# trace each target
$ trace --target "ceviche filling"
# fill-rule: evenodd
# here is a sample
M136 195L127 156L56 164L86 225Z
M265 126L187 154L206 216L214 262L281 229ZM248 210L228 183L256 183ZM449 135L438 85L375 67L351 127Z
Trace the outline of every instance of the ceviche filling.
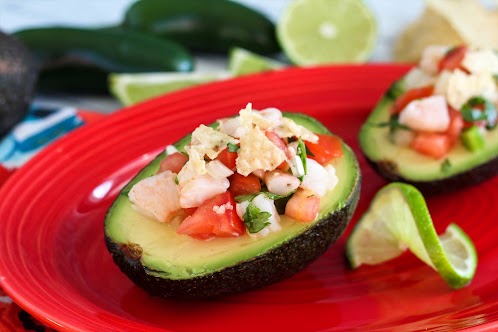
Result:
M337 136L316 134L286 117L277 108L269 108L259 111L253 110L250 102L237 116L218 120L215 126L201 125L193 131L190 143L180 152L173 146L166 147L166 156L160 163L158 173L136 183L129 192L128 196L135 210L160 222L178 222L176 232L198 239L207 239L215 237L235 237L246 235L258 238L280 230L282 216L301 222L311 222L317 218L321 199L337 185L338 179L331 161L342 156L342 142Z
M451 48L440 46L431 46L426 48L419 63L404 78L404 92L397 96L391 110L390 121L378 125L389 126L392 139L394 143L403 146L408 146L417 152L437 159L442 158L460 141L470 152L484 148L486 134L495 128L497 123L498 91L497 85L498 77L498 54L493 50L475 49L463 45Z

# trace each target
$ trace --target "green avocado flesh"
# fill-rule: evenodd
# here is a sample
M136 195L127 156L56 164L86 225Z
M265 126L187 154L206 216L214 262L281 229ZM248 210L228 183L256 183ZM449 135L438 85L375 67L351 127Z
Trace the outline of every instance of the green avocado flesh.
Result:
M359 140L361 150L374 169L389 180L408 182L429 193L436 192L451 191L466 186L476 184L496 174L495 170L498 163L498 129L487 130L484 136L484 145L481 149L474 151L469 151L460 140L443 159L435 159L419 153L409 147L405 147L394 144L391 139L389 126L380 127L378 124L389 121L391 108L397 96L404 92L403 81L401 80L392 85L390 89L383 97L360 129Z
M186 235L177 235L174 224L160 223L135 212L126 194L136 182L157 172L160 160L165 157L165 153L160 154L135 177L129 184L125 186L109 210L105 220L105 231L106 243L115 261L126 274L136 283L154 295L165 297L196 298L210 297L235 293L263 286L284 278L303 268L321 255L340 235L347 225L356 206L359 194L360 180L360 170L354 153L344 143L343 148L344 156L333 161L339 181L336 187L321 199L319 215L314 222L306 223L298 222L284 216L281 222L282 230L261 238L255 239L247 235L231 238L216 238L208 240L198 240ZM330 133L324 126L312 118L301 114L291 113L283 113L298 123L317 133ZM188 136L174 145L181 151L190 140Z

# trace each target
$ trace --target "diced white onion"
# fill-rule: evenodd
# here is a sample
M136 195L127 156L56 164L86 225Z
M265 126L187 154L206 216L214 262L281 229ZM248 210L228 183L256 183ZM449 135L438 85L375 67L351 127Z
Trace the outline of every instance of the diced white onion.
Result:
M218 179L226 178L233 174L234 172L223 164L221 161L217 160L212 160L206 164L206 169L208 174L213 177L213 178Z
M298 188L300 184L300 180L295 176L285 172L279 170L275 170L266 174L264 180L269 192L272 193L285 196L292 192Z

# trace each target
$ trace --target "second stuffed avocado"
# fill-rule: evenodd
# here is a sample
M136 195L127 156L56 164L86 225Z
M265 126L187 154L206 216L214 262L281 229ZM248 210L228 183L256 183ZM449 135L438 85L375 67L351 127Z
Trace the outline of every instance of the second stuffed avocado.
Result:
M138 174L121 192L107 214L105 221L105 237L107 246L115 262L130 279L155 296L178 298L208 298L242 292L265 286L290 276L308 265L324 253L344 231L356 207L360 190L360 168L352 150L320 123L309 116L293 113L281 113L275 109L269 109L264 113L253 111L253 123L241 125L253 133L242 133L238 143L222 144L227 147L213 159L206 157L209 176L222 177L225 168L211 168L220 161L235 173L227 177L228 190L211 198L197 200L198 194L207 188L189 188L188 181L198 181L200 177L195 176L185 181L186 171L190 168L184 159L179 161L184 166L179 170L172 166L188 151L192 162L201 131L211 132L204 126L168 148ZM151 209L151 202L140 199L140 187L148 181L176 173L169 184L179 190L181 208L173 207L174 214L157 214L157 209ZM227 118L213 124L214 128L240 136L240 122L249 121L245 112L245 119ZM274 130L266 129L261 131L265 121L260 115L287 124L278 134L290 137L276 139ZM252 166L266 168L274 162L275 169L265 173L250 171ZM264 145L275 150L267 164ZM322 145L308 143L304 138L312 140L316 133ZM297 180L297 188L292 187L288 193L281 190ZM285 153L277 160L274 156L287 149L297 149ZM227 158L227 153L234 153L241 160ZM221 180L212 182L208 190L225 181ZM303 140L294 138L294 134L302 134ZM256 188L251 183L250 178L257 180ZM304 175L301 160L306 163ZM251 136L250 141L243 138L247 135ZM201 141L208 142L207 135ZM281 164L280 159L290 161Z
M367 160L379 174L391 181L401 181L413 184L426 193L449 192L464 187L477 184L498 174L498 129L496 128L498 91L497 87L498 57L493 51L471 49L465 46L450 48L433 46L426 49L419 64L398 81L394 83L382 98L361 128L359 135L360 147Z

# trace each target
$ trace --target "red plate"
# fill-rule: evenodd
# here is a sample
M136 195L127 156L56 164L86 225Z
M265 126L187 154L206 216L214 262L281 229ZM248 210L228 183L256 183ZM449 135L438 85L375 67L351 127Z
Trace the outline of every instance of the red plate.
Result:
M284 110L305 112L321 120L333 131L339 134L358 152L357 131L372 107L391 82L405 73L408 67L372 65L363 66L292 69L216 83L165 96L118 112L104 120L79 129L47 148L13 176L0 191L0 284L12 298L33 315L47 324L62 331L108 331L115 330L138 331L332 331L355 330L397 331L430 330L444 331L468 328L496 330L498 326L498 261L496 216L498 212L496 201L498 178L476 187L450 195L430 198L428 202L438 231L442 231L449 222L457 222L475 242L480 260L475 278L469 287L454 291L448 288L438 274L408 253L386 264L350 271L344 257L344 237L316 262L291 278L261 290L208 302L178 302L152 298L131 283L115 266L104 245L103 220L107 209L122 186L166 145L172 143L199 125L236 112L250 102L257 108L274 106ZM365 209L373 195L384 183L359 156L364 177L360 202L353 224Z

